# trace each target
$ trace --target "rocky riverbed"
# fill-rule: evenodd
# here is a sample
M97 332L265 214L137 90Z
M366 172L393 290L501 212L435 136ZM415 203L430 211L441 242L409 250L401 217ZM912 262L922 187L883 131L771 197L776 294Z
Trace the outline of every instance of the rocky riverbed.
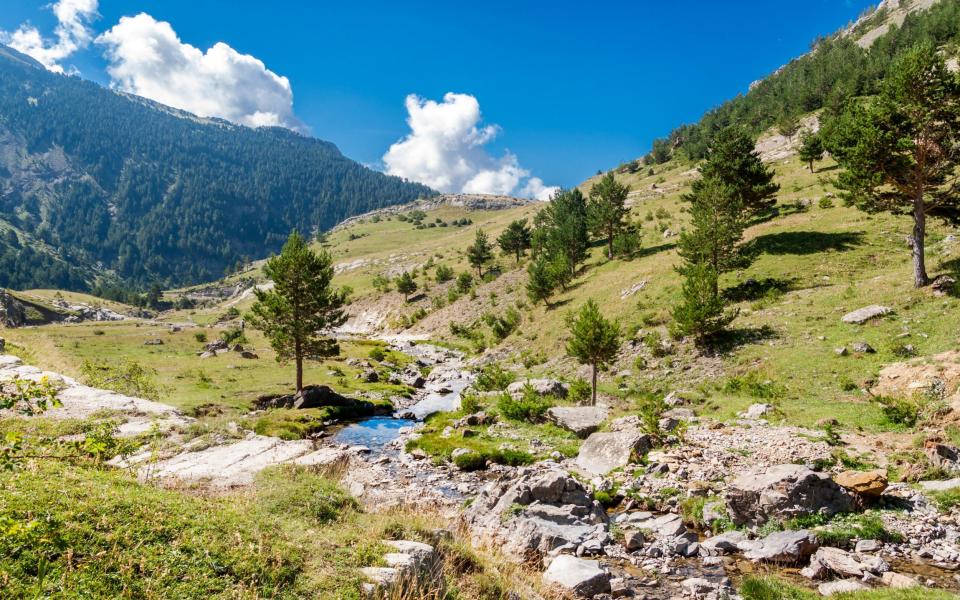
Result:
M552 421L584 438L579 455L567 459L558 455L525 467L493 465L482 471L463 472L451 464L437 464L421 452L406 453L406 443L418 436L419 420L433 411L458 409L461 391L472 383L471 366L458 353L425 344L398 343L397 348L415 358L419 367L430 367L428 376L413 368L394 374L417 390L392 416L380 416L350 424L323 438L291 441L259 435L236 428L216 438L178 444L176 431L193 420L169 406L86 387L68 378L25 366L16 357L0 356L0 379L47 377L58 385L62 405L48 416L82 418L105 408L124 417L118 433L133 436L155 426L167 436L160 449L155 445L112 463L135 471L141 479L165 485L202 485L218 490L251 484L257 471L275 464L292 463L337 471L350 492L374 511L400 505L437 509L461 523L474 545L494 550L506 559L542 568L544 582L579 597L692 598L736 598L736 582L745 572L776 572L828 594L858 588L928 586L960 591L960 509L941 510L933 503L933 492L960 488L960 479L925 482L918 486L888 482L884 471L849 471L831 463L832 447L814 431L768 424L762 404L751 408L738 423L703 421L677 397L669 398L672 408L659 419L666 445L658 447L636 416L609 420L609 408L571 407L550 413ZM385 585L384 573L369 571L370 586ZM557 382L541 381L535 387L545 392L556 388ZM471 429L498 427L480 420ZM952 449L938 451L948 458Z

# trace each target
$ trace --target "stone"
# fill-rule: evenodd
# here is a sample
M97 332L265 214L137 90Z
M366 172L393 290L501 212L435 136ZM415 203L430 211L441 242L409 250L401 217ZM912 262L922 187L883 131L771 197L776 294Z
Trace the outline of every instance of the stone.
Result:
M876 352L875 349L866 342L856 342L852 344L852 348L854 352L862 354L872 354Z
M532 388L537 395L543 396L552 395L561 398L566 398L569 388L568 384L559 381L554 379L547 379L528 379L511 383L507 388L507 392L511 394L521 394L528 385Z
M648 436L637 431L623 431L619 432L597 432L590 435L582 444L576 460L577 466L589 473L595 475L604 475L617 468L622 468L649 450L650 446L650 441Z
M839 347L834 349L834 353L838 356L846 356L848 355L848 351L846 347Z
M743 414L743 417L749 419L759 419L773 412L774 408L771 404L755 403L750 406Z
M801 465L782 464L757 469L744 473L729 484L725 497L729 515L736 525L762 525L773 519L784 521L795 517L819 513L831 515L852 510L854 504L852 496L832 480L829 475L815 472Z
M924 452L931 465L944 471L951 472L960 472L960 448L934 441L927 441L924 446Z
M552 407L548 409L546 415L548 420L562 428L572 432L580 438L585 438L598 430L600 426L607 418L609 411L606 407L586 406L574 406L572 407Z
M591 598L599 594L609 593L611 589L609 573L601 567L599 561L583 559L568 555L560 555L553 560L543 575L543 580L548 584L556 585L582 598Z
M892 313L892 308L879 305L873 305L864 307L848 313L841 318L842 322L853 324L862 324L872 319Z
M882 547L882 543L876 540L858 540L855 546L855 552L860 553L869 553L878 552Z
M732 553L739 550L739 544L747 541L747 537L744 533L734 530L719 534L707 539L700 544L703 549L708 555L712 555Z
M379 381L379 375L377 371L373 369L366 369L361 375L361 379L366 383L375 383Z
M797 563L805 559L818 549L818 543L815 534L808 530L774 532L760 540L743 542L738 546L744 550L744 557L755 562L767 562L793 564Z
M705 578L697 577L684 579L681 583L681 588L685 591L688 596L695 598L699 598L704 596L715 590L718 586Z
M249 350L245 350L240 353L241 358L246 359L257 359L260 357L255 353Z
M164 345L164 341L163 340L159 338L154 338L156 339L150 339L145 341L144 344L149 346Z
M633 528L649 532L654 536L659 538L684 536L688 533L687 529L679 515L671 513L655 516L651 513L644 511L629 513L621 513L617 518L617 523L624 528Z
M818 592L824 596L830 596L834 594L855 592L870 589L866 585L855 579L849 579L845 580L840 580L824 583L818 586Z
M200 359L207 359L212 358L216 356L216 352L206 351L205 351L198 355Z
M855 471L849 470L840 473L834 476L834 481L842 487L853 492L866 499L873 500L879 498L887 487L888 483L886 471L882 470L862 471Z
M658 428L661 432L669 433L675 430L680 424L680 420L672 417L662 417L658 422Z
M886 571L881 577L883 584L889 587L897 589L905 589L921 586L920 582L912 577L891 571Z
M890 569L889 565L879 557L871 555L864 555L848 552L840 548L826 547L820 547L811 558L809 570L817 571L822 578L824 570L842 577L852 577L861 578L868 573L874 576L878 576Z
M950 490L956 488L960 488L960 477L947 480L931 480L918 482L918 485L925 491L937 492Z
M628 552L632 552L641 549L645 541L644 535L641 531L631 530L624 531L624 538L623 545Z

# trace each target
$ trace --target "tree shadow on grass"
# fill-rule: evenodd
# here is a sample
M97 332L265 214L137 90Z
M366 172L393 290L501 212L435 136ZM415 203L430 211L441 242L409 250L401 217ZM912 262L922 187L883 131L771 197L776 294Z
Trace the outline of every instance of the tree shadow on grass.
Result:
M775 339L779 337L776 331L767 324L760 327L752 327L730 328L718 333L711 338L706 345L701 348L701 352L707 355L717 355L729 353L744 345L759 343L771 339Z
M839 251L848 251L863 243L863 232L844 232L830 233L811 231L793 231L767 234L759 236L749 243L750 251L758 254L763 253L774 255L802 255L813 254L830 250Z
M560 300L552 302L546 306L546 311L551 311L565 306L572 302L572 299L568 299Z
M770 277L759 280L749 279L733 287L724 289L722 293L726 299L733 302L750 301L758 300L772 293L783 293L793 290L798 280L797 278L768 278Z
M678 245L674 242L671 242L649 247L644 247L640 249L632 255L633 259L641 258L659 253L660 252L671 250Z

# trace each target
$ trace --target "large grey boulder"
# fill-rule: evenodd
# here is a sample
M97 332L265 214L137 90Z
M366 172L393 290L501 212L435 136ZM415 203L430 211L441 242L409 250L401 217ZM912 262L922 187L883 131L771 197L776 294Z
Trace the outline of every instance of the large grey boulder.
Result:
M852 510L854 505L852 496L826 474L815 472L801 465L783 464L754 470L741 475L729 484L725 497L729 515L736 525L762 525L772 520L785 521L795 517L819 513L831 515Z
M810 565L800 572L805 576L812 579L820 579L831 573L843 577L852 577L861 578L868 573L877 577L890 570L890 565L877 556L852 553L838 548L828 547L821 547L811 558Z
M635 430L613 432L597 432L590 435L582 444L576 460L577 466L593 475L604 475L615 469L626 466L636 458L645 453L650 449L649 437Z
M843 593L851 593L870 589L865 584L855 579L840 580L833 581L822 584L818 587L818 591L821 595L826 596Z
M522 394L528 385L540 396L552 395L557 397L564 398L568 395L569 385L554 379L543 379L530 379L514 382L508 385L507 392L511 394Z
M558 555L543 574L543 579L546 583L558 586L578 597L591 598L597 595L610 592L610 574L600 566L598 561L583 559L568 555Z
M601 539L607 535L607 515L601 506L595 502L580 483L559 469L530 470L517 478L491 482L484 487L463 514L464 522L470 530L475 545L495 548L505 556L519 562L536 561L552 551L564 548L573 552L594 538Z
M892 312L891 308L879 305L872 305L855 310L844 315L841 320L845 323L856 324L862 324L874 318L886 315Z
M739 550L739 545L747 541L747 536L739 531L734 530L722 533L707 539L700 543L702 553L708 556L713 556L736 552Z
M744 550L744 557L755 562L768 562L793 564L805 559L818 549L817 537L810 530L798 530L796 531L783 531L775 532L760 540L742 542L737 546Z
M581 438L585 438L598 430L600 426L606 419L609 413L608 409L604 407L588 406L565 407L551 407L546 414L549 420L560 427L572 432Z

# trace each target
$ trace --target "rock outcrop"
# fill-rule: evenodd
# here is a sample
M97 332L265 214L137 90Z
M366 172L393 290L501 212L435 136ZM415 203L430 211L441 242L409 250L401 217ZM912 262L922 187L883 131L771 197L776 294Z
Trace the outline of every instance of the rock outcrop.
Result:
M598 430L600 426L606 419L609 413L608 408L591 406L581 407L551 407L547 412L547 419L559 426L572 432L581 438L585 438Z
M582 444L576 460L576 465L585 471L593 475L604 475L615 469L624 467L650 449L650 441L648 436L636 430L624 430L626 431L597 432L590 435Z
M830 515L851 510L853 506L852 497L826 474L818 473L799 465L785 464L755 470L742 475L730 483L725 495L730 518L738 525L762 525L773 519L781 521L804 515L819 513Z
M583 559L568 555L560 555L553 560L543 575L543 580L548 584L557 586L578 597L591 598L611 591L610 574L602 567L598 561Z
M863 324L875 318L889 314L893 311L888 307L877 305L872 305L852 311L846 314L841 318L842 322L852 324Z

